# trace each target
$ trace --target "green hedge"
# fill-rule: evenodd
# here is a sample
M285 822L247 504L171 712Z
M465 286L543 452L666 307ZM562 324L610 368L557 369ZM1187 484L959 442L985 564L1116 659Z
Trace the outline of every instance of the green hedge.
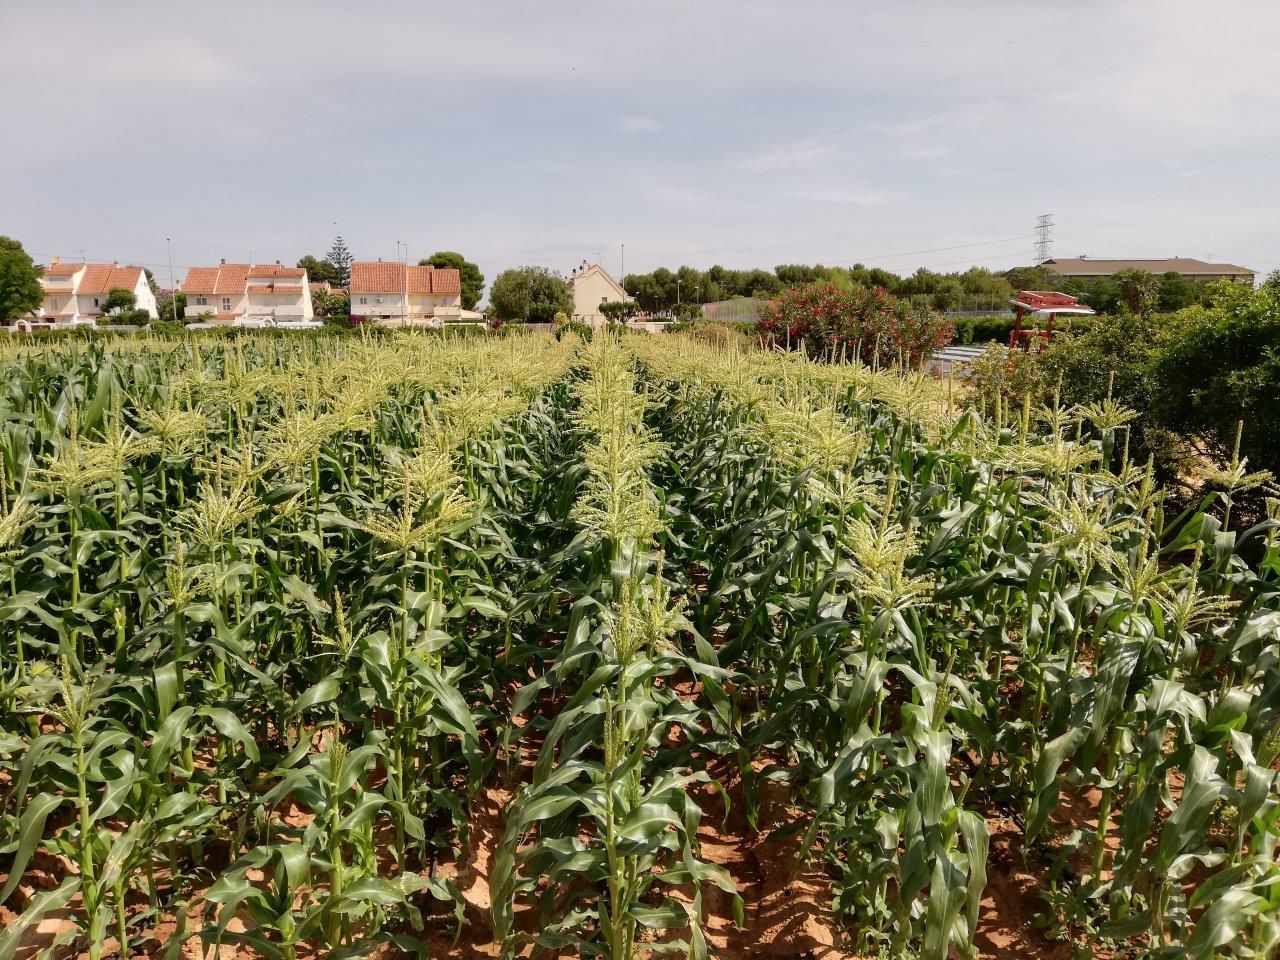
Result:
M956 329L955 343L961 345L983 344L994 341L1006 345L1014 325L1014 318L1009 314L988 316L955 318L953 321Z

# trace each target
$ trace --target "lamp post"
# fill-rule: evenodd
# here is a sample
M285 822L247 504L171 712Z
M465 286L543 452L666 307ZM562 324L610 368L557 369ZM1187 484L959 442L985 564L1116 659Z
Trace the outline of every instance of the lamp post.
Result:
M396 244L397 250L397 260L401 263L402 267L402 327L407 325L407 314L408 310L407 297L407 244L397 240ZM404 260L400 260L400 249L402 245L404 248Z
M177 290L173 266L171 247L171 238L166 237L170 277L171 303L174 323L178 322L176 299Z

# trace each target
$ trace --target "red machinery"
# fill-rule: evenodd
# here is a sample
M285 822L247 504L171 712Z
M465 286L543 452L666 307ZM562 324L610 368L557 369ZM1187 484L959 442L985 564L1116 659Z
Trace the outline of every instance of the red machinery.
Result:
M1021 291L1009 300L1015 310L1015 325L1009 336L1009 348L1028 350L1035 341L1049 341L1053 340L1055 318L1059 315L1093 315L1094 311L1076 298L1060 292L1044 291ZM1045 328L1022 329L1023 319L1027 316L1048 319Z

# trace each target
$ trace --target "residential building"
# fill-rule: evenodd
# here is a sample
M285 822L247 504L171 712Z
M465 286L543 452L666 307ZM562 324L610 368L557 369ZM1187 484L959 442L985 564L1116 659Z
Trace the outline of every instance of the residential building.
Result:
M206 314L209 322L222 325L310 321L314 319L311 289L305 269L274 264L228 263L224 260L216 267L190 267L180 288L186 295L186 317L189 321Z
M1096 259L1089 257L1053 258L1043 261L1040 265L1062 276L1087 280L1094 280L1128 270L1140 270L1156 275L1172 272L1194 281L1203 281L1224 279L1252 284L1254 280L1254 271L1234 264L1209 262L1192 258L1179 257L1158 259Z
M398 262L358 262L351 263L349 290L351 316L393 324L434 325L478 318L479 314L462 310L460 272L456 269L409 265Z
M118 264L70 263L56 261L44 268L40 283L44 290L43 303L36 313L39 318L56 323L69 323L77 321L96 320L102 316L102 305L111 289L124 289L135 296L135 309L144 311L153 319L157 314L156 300L143 269L137 266L122 266Z
M572 271L569 280L574 298L574 314L573 319L596 327L605 325L606 319L599 309L603 302L633 302L632 298L615 278L598 263L589 263L584 260L579 268Z

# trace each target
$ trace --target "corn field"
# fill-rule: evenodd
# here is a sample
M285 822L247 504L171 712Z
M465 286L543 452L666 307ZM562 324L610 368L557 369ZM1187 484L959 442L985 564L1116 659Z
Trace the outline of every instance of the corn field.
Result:
M1236 958L1275 956L1280 940L1280 519L1233 523L1237 495L1270 480L1234 457L1218 492L1175 514L1149 468L1127 457L1129 411L1113 400L1081 408L962 404L950 386L922 375L762 351L734 352L673 335L454 340L409 332L383 337L112 339L5 348L0 414L0 704L0 957L214 957L222 947L265 958L470 955L449 943L489 942L488 955L609 958L732 956L711 933L713 914L749 926L753 909L743 879L705 854L705 839L736 816L829 884L826 910L848 956L942 960L980 956L995 822L1013 824L1021 862L1039 878L1044 942L1071 941L1081 956ZM477 807L496 796L502 809L480 906L464 898L455 866L477 847Z

